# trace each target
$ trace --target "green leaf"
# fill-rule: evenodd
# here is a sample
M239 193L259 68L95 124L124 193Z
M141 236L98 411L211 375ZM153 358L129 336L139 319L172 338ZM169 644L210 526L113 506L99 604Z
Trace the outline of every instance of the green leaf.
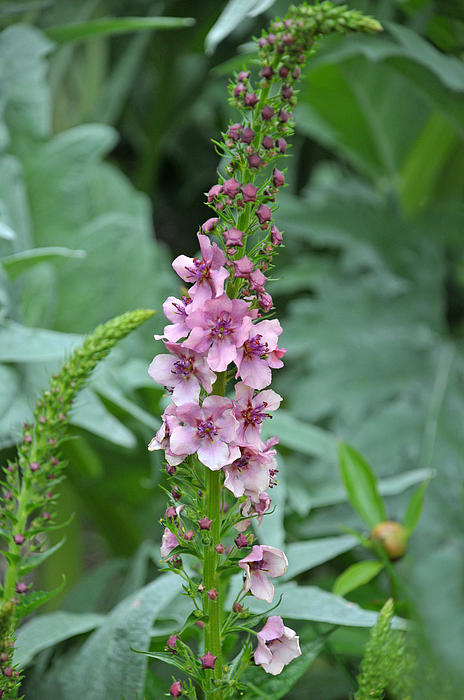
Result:
M262 669L258 667L253 667L244 674L243 680L252 692L245 697L250 700L261 698L268 700L278 700L284 697L309 668L315 660L323 647L324 639L318 639L309 643L302 645L301 650L302 654L285 667L283 671L277 676L272 676L268 674L264 674Z
M370 560L356 563L350 566L341 574L337 578L333 587L333 593L339 595L343 596L361 586L367 583L375 577L383 568L383 562Z
M219 43L226 37L248 16L255 16L263 12L274 4L275 0L229 0L218 19L209 31L205 39L205 50L207 54L212 54Z
M146 586L119 603L113 611L108 615L100 628L92 634L77 653L62 677L63 696L70 700L80 700L83 696L89 700L113 700L117 698L129 698L141 696L144 686L147 667L147 657L141 654L131 655L130 648L149 649L151 631L154 621L170 601L179 595L181 588L180 578L172 574L162 575Z
M64 543L66 538L64 538L45 551L29 555L24 561L19 570L19 576L23 576L28 573L34 569L47 559L61 547Z
M288 583L275 587L275 600L282 594L282 601L273 613L289 619L314 621L352 627L371 627L377 621L377 613L362 608L358 605L339 596L321 589L315 586L298 586L294 583ZM248 608L254 613L265 613L269 606L265 603L252 598L248 600ZM406 626L406 621L400 618L395 618L393 626L403 630Z
M37 653L70 638L90 631L101 625L105 619L104 615L89 613L78 614L69 612L60 611L36 617L24 624L18 631L14 654L14 662L23 668L29 664Z
M0 222L0 238L2 238L8 240L13 240L17 237L16 236L15 232L6 224L4 222Z
M70 258L85 258L86 252L82 250L74 250L62 247L48 247L46 248L37 248L16 253L0 259L0 263L8 273L12 279L35 265L43 262L56 261L63 257Z
M87 22L51 27L46 30L46 33L50 38L59 43L66 43L74 41L79 41L94 36L104 36L121 34L145 30L166 30L179 29L193 26L195 22L194 18L184 17L121 17L119 18L100 18Z
M300 420L284 409L280 409L273 417L272 422L265 423L263 427L263 436L267 438L278 433L280 444L308 455L323 457L329 459L335 459L335 440L333 435L329 432Z
M65 577L63 575L62 583L56 588L48 592L42 591L33 591L22 596L19 600L19 602L16 606L16 615L19 620L25 617L42 605L46 603L62 591L66 583Z
M39 328L28 328L13 321L6 321L0 325L0 362L37 362L55 360L64 360L66 354L68 353L82 341L82 337L74 334L67 334Z
M288 544L285 550L289 564L288 569L283 580L290 579L302 572L310 569L334 558L340 554L349 551L359 544L357 538L352 536L341 536L339 537L329 537L313 540L306 542L299 542Z
M411 534L416 527L419 521L424 502L425 495L429 482L425 481L413 494L409 502L403 521L404 526Z
M387 519L384 503L378 492L375 475L366 461L355 449L340 441L338 449L339 463L342 478L351 504L371 529L377 524Z

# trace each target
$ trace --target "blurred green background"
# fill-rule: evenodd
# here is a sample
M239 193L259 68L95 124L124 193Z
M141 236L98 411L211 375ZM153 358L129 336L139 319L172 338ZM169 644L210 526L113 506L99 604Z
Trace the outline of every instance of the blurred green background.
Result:
M59 504L62 520L76 514L66 531L66 543L39 571L38 586L52 588L66 575L66 587L56 605L73 612L103 612L156 575L164 496L159 488L161 459L146 450L164 406L162 393L147 375L147 366L159 348L151 337L163 327L161 304L167 295L179 292L179 281L169 268L173 255L195 252L197 227L208 217L203 194L215 182L218 160L211 142L235 115L225 99L228 75L253 60L251 40L275 14L285 14L289 2L251 2L114 0L2 2L0 10L0 440L3 458L14 455L14 443L46 379L86 332L118 313L138 307L156 308L159 316L118 346L79 398L65 450L69 465ZM289 185L283 194L277 222L286 237L271 290L284 330L287 366L274 381L285 400L271 427L281 439L281 474L275 497L281 507L261 527L276 545L341 534L341 527L363 527L348 505L336 467L336 437L342 438L362 452L373 466L393 519L401 517L412 485L433 474L421 523L398 570L417 609L428 661L462 687L464 558L463 515L464 401L464 260L462 196L464 185L464 8L460 0L361 0L348 5L374 15L386 28L381 36L332 37L324 41L305 74L296 115L297 129L287 161ZM328 647L287 697L341 700L351 693L367 632L354 628L339 628ZM68 25L93 22L100 17L164 16L195 19L171 29L137 27L137 31L74 35ZM57 697L51 678L70 649L65 645L42 653L26 678L25 698ZM300 574L297 581L330 590L337 574L366 555L358 548ZM386 583L381 577L347 597L374 611L385 597ZM417 697L443 697L430 683ZM147 696L164 692L153 674Z

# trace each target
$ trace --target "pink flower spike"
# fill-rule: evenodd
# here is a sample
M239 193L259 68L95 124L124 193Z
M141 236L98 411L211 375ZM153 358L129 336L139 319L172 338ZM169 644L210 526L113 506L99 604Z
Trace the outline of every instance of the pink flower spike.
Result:
M249 386L255 389L263 389L271 383L272 377L271 368L279 368L283 366L281 359L281 352L277 345L279 335L283 332L278 319L261 321L250 328L248 338L244 343L242 347L238 348L235 363L237 367L236 378L240 377Z
M260 434L262 423L265 418L271 417L269 411L277 410L283 398L271 389L263 391L254 396L253 388L248 386L243 382L238 382L235 387L236 394L236 398L234 402L234 415L239 423L239 427L237 431L236 440L237 445L254 447L258 450L264 450L264 444L260 438Z
M284 553L277 548L265 545L254 545L250 554L246 557L238 562L240 567L245 571L245 584L244 588L245 592L250 591L256 598L271 603L274 595L274 585L269 581L268 577L274 578L282 576L286 571L288 567L288 562Z
M300 656L301 652L299 644L299 638L294 630L284 626L281 616L270 616L264 627L257 635L258 645L254 655L255 664L262 666L265 672L274 675L280 674L284 667L294 659Z
M219 469L235 460L240 454L239 447L231 446L234 441L237 428L237 422L232 414L230 400L224 397L214 396L208 396L203 402L201 407L193 403L188 403L176 408L176 417L185 425L180 425L173 430L170 440L170 448L174 455L191 454L197 452L199 460L206 466L214 471Z
M190 402L198 402L200 393L200 384L207 393L211 393L213 384L216 379L215 373L210 370L206 359L197 352L173 343L164 342L166 347L173 355L163 354L157 355L149 366L148 374L159 384L173 389L172 400L177 406Z
M207 353L209 367L215 371L225 371L230 362L234 361L237 355L237 348L242 346L248 335L252 316L250 312L248 303L243 300L231 299L224 293L222 296L206 301L202 308L191 313L186 320L188 327L192 329L190 336L183 345L200 353Z
M166 527L163 534L160 550L161 556L164 559L169 556L170 552L179 545L179 543L174 533Z
M193 285L189 291L191 297L201 304L212 296L220 296L224 291L224 281L230 275L223 266L225 262L225 255L218 247L216 243L211 243L208 237L202 234L197 234L198 239L202 255L202 259L196 258L190 258L184 255L180 255L173 261L172 266L178 275L185 281Z

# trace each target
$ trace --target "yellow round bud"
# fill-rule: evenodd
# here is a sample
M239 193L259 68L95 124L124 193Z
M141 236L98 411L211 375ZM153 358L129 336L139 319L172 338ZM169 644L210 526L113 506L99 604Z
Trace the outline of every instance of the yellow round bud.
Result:
M371 533L371 540L375 541L379 541L385 551L390 559L395 560L403 556L406 551L408 542L408 532L400 523L393 521L383 521L375 526Z

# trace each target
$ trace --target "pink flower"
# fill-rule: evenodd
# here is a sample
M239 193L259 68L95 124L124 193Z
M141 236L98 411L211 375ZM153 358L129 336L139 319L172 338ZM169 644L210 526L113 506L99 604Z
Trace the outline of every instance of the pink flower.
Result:
M239 427L237 431L236 444L244 446L252 446L259 450L264 449L264 444L260 437L261 426L264 419L271 416L268 411L272 411L277 409L282 401L282 397L272 390L266 390L261 392L254 396L253 388L248 386L243 382L238 382L235 387L236 397L233 402L234 406L234 415L239 423Z
M283 332L278 319L261 321L250 328L248 337L241 348L238 348L235 363L237 367L236 378L240 377L249 386L255 389L262 389L270 384L272 379L271 368L276 369L284 366L281 358L286 351L277 348L278 336Z
M281 616L270 616L265 625L257 635L258 641L258 645L254 655L255 664L261 665L266 672L277 676L289 662L301 655L299 643L299 638L294 630L284 626Z
M241 447L241 456L231 464L225 467L224 470L226 475L224 485L238 498L245 494L249 496L252 494L258 498L260 493L266 490L269 485L269 469L276 464L274 458L251 447Z
M206 359L194 351L176 344L164 342L166 347L174 355L163 354L157 355L149 366L148 372L155 382L167 387L173 387L172 399L175 404L179 405L190 402L198 402L200 393L200 384L208 394L212 392L212 384L216 379L216 375L209 368Z
M243 196L243 200L245 203L252 202L256 202L256 196L259 188L250 183L245 184L247 185L242 186L241 191Z
M213 186L209 189L208 196L208 202L211 202L221 194L223 189L221 185L217 184Z
M215 371L224 371L230 362L234 361L237 355L237 347L242 346L247 337L251 323L251 315L247 302L240 300L232 300L224 294L217 298L206 301L202 308L191 313L186 320L188 327L192 329L189 338L184 342L184 346L201 353L208 353L208 363L210 368Z
M231 402L227 398L216 396L209 396L203 402L202 406L192 403L184 404L176 409L177 418L184 423L173 430L170 440L170 448L174 455L181 455L197 453L199 459L204 465L213 470L217 470L235 460L240 454L238 447L229 446L234 440L237 427L237 423L231 412Z
M169 556L170 552L179 545L179 543L176 536L169 528L165 528L162 539L160 550L161 556L163 559Z
M206 653L206 654L200 657L200 659L202 666L202 670L209 669L214 669L214 667L217 657L213 655L209 652Z
M177 698L181 696L182 694L182 685L180 681L176 681L171 685L169 693L173 696L171 697Z
M163 421L161 426L154 437L150 442L148 446L148 451L164 450L166 460L171 467L179 464L185 460L186 454L180 455L173 455L170 449L170 440L172 431L181 424L176 415L176 407L174 404L170 404L163 413Z
M214 218L210 218L202 224L201 229L202 233L205 233L210 232L214 230L219 220L218 217L212 217Z
M240 507L240 514L248 519L237 522L234 526L238 532L244 532L251 524L251 516L257 516L258 527L261 524L264 514L269 511L272 500L269 495L265 492L260 493L257 497L252 493L246 491L247 499Z
M274 587L268 577L275 578L283 575L286 571L288 567L288 562L284 553L277 548L265 545L254 545L250 554L246 557L238 562L240 567L245 571L245 584L244 588L245 592L251 591L252 595L261 600L271 603L274 595Z
M154 335L155 339L158 340L165 338L172 342L177 342L180 338L188 336L189 328L185 325L185 320L188 314L194 307L193 300L188 296L183 296L180 300L170 295L163 304L163 309L165 317L172 322L172 325L165 326L164 331L164 335Z
M172 265L177 274L185 281L193 285L189 291L191 297L202 303L213 296L218 296L224 293L224 281L230 275L223 266L225 262L225 255L218 247L216 243L212 244L207 236L202 234L197 234L203 259L194 258L190 258L184 255L180 255L173 261Z

